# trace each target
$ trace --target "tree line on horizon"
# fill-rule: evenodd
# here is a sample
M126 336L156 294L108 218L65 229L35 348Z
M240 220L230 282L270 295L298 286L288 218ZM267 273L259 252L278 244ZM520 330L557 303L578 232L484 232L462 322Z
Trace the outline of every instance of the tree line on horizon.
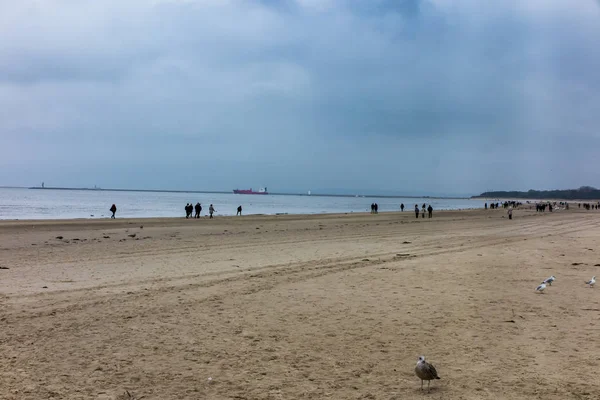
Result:
M533 199L553 199L576 200L585 200L600 199L600 190L590 186L584 186L577 189L555 190L534 190L532 189L528 191L491 191L482 193L477 196L472 196L472 198L479 198L483 197L488 198L510 198Z

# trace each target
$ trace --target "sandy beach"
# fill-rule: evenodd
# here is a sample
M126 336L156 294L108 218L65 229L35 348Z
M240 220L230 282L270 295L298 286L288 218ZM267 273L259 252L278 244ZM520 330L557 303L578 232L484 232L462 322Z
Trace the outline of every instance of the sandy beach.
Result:
M0 221L0 372L0 398L5 399L313 399L600 399L600 288L588 289L583 282L600 273L597 239L600 234L600 211L574 210L540 213L518 209L510 222L504 210L434 212L434 219L416 219L413 212L396 213L298 216L251 216L193 220L178 219L35 221ZM422 393L413 369L420 354L433 363L442 379L432 383L431 393ZM552 274L558 280L541 295L534 293L535 286Z

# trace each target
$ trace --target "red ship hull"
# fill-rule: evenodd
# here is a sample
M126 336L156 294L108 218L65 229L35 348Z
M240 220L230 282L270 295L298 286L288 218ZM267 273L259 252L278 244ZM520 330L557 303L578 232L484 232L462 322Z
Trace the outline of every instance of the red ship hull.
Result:
M236 189L232 191L235 194L251 194L262 195L266 195L269 193L265 190L266 191L254 191L251 189L244 190Z

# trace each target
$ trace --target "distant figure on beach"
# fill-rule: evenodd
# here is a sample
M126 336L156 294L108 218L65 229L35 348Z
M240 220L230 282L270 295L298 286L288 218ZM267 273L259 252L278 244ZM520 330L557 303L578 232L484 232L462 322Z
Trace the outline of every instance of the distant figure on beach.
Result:
M212 204L210 204L209 209L209 218L212 219L213 217L213 213L216 211Z
M202 209L201 204L198 202L195 206L195 218L200 218L201 213Z
M488 206L487 201L484 205L484 209L487 210L488 208Z
M238 215L241 216L242 214L242 206L240 206L242 205L238 206L236 216Z
M378 212L378 204L376 203L374 203L374 210L377 215Z
M417 204L415 204L415 213L417 220L419 217L419 208Z
M375 205L373 202L371 205L371 213L373 214L375 211Z
M115 219L115 215L117 210L117 208L115 204L112 204L111 208L110 209L111 213L112 211L111 219Z
M427 209L428 210L428 214L429 218L432 218L432 215L433 209L431 205L429 205Z
M422 211L422 218L425 218L426 210L426 206L427 205L423 204Z
M402 213L404 209L404 204L403 203L400 205L401 211Z
M186 219L188 219L190 217L191 213L190 207L190 203L186 203L185 209Z
M508 208L508 216L511 221L512 219L513 210L512 206Z

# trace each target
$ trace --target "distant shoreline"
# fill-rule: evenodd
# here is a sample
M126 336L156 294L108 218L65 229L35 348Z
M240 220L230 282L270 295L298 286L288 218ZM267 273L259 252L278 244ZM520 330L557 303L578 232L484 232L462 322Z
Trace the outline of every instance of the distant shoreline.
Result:
M83 191L128 192L157 193L190 193L213 194L233 194L233 191L205 191L183 190L171 190L149 189L118 189L88 188L49 187L30 187L20 189L43 190ZM432 196L419 196L397 195L378 195L374 194L360 195L338 194L313 194L309 195L306 193L270 193L267 195L286 196L324 197L342 197L353 198L357 197L364 198L392 198L431 199L464 200L474 199L474 197L454 197ZM239 194L239 196L252 196L254 195L249 195ZM15 189L16 187L6 187Z
M473 196L469 199L478 200L483 200L503 202L504 201L527 201L531 202L544 201L544 202L548 201L563 202L580 203L589 202L600 201L600 197L596 199L576 199L554 198L536 198L514 197L497 197L477 196Z
M525 192L523 191L490 191L484 192L476 196L471 196L474 198L507 199L532 200L550 200L555 201L559 199L562 201L597 201L600 197L600 190L597 189L591 186L583 186L577 189L545 190L530 190Z

